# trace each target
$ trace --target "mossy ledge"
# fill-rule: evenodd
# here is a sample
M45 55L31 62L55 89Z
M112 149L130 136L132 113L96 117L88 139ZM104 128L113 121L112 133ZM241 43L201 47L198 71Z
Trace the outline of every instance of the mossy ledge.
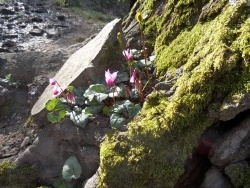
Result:
M157 57L156 65L160 79L167 71L183 66L183 74L176 82L177 89L170 101L164 95L159 92L152 93L147 99L140 115L133 120L128 126L128 132L122 134L116 133L107 137L101 148L101 172L99 182L99 187L117 187L121 188L138 187L174 187L185 170L184 165L187 158L191 156L192 150L196 145L201 133L210 125L219 119L219 114L211 117L208 112L209 107L219 111L224 100L228 100L234 96L240 96L250 92L250 50L249 46L250 36L250 8L245 6L247 1L241 1L235 6L230 6L227 0L218 1L214 0L175 0L163 1L147 0L142 3L139 10L146 11L150 17L145 24L145 34L152 36L148 38L154 46ZM161 6L161 11L157 11L157 5ZM158 35L149 35L154 32Z
M22 165L23 166L18 166L14 163L5 160L0 163L0 186L22 188L22 187L29 188L33 188L37 186L38 177L38 173L34 171L31 167Z

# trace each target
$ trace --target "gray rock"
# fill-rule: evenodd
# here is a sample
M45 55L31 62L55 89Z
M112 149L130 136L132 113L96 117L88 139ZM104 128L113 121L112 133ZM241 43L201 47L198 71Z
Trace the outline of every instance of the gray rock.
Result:
M13 39L18 38L18 35L14 34L5 34L7 35L3 35L2 38L5 39Z
M30 138L28 137L29 136L25 137L20 146L20 148L23 148L27 146L30 142Z
M116 62L117 59L121 58L122 54L119 49L119 45L117 39L117 34L120 30L121 24L121 19L115 19L104 27L102 31L92 40L87 44L72 55L70 57L59 71L54 77L60 85L63 90L67 88L68 85L79 86L86 84L90 81L94 81L97 75L103 75L104 79L104 71L109 68L114 67L119 65L113 65L109 62ZM52 91L52 87L49 85L42 94L39 99L33 107L31 113L33 116L38 115L36 117L40 120L44 120L45 113L41 113L44 109L45 105L47 101L53 98Z
M173 83L169 81L164 82L166 81L162 82L160 82L155 85L155 89L159 91L159 90L163 90L166 91L170 90L171 87L173 87Z
M211 156L210 160L214 165L223 167L229 164L230 163L235 163L241 161L243 161L250 157L250 116L248 116L233 129L226 133L225 133L224 137L218 140L215 145L213 149L213 153Z
M45 31L47 35L47 38L56 38L60 36L60 34L58 30L56 29L49 29Z
M2 47L12 47L16 46L16 43L14 41L8 40L7 41L3 43Z
M0 11L1 14L6 15L11 15L15 14L15 11L11 8L2 8Z
M250 109L250 96L249 94L245 94L240 100L236 101L225 101L222 105L221 109L222 109L220 113L220 120L225 121L232 119L238 114L241 112L246 111L244 110Z
M10 95L11 93L8 89L1 86L0 87L0 106L1 106L7 102L11 97Z
M43 22L43 19L39 17L34 17L30 20L33 22Z
M33 36L42 36L44 32L43 30L38 28L33 28L35 29L31 29L29 32L29 34L31 34Z
M64 164L68 157L73 155L77 157L82 168L81 178L86 179L90 178L97 170L99 166L100 159L99 158L99 146L101 141L99 137L103 138L104 136L110 129L107 128L108 124L106 126L93 124L87 125L85 129L82 129L75 126L73 124L70 120L66 119L65 120L55 125L48 125L38 132L36 137L32 144L33 145L28 146L24 151L20 153L15 162L18 164L24 164L28 163L34 169L38 171L39 175L43 181L49 183L53 183L55 179L61 176L63 164Z
M249 187L250 185L250 181L249 177L250 173L250 168L247 162L245 161L243 162L228 165L225 169L225 173L230 179L234 187Z
M99 168L96 173L90 178L83 183L82 188L96 188L98 184L98 181L100 170Z
M217 168L213 167L206 172L204 180L201 186L201 188L233 188L233 187L229 181Z

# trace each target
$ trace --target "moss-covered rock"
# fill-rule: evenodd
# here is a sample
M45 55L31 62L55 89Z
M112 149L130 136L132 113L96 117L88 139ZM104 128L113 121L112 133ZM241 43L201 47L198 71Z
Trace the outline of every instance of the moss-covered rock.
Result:
M187 158L191 156L192 150L196 145L201 133L210 125L219 119L219 113L211 116L208 109L213 108L219 112L224 100L228 100L231 96L240 96L245 93L249 93L250 73L249 22L250 7L246 7L246 1L241 1L235 6L230 6L227 0L220 1L216 0L175 0L163 1L147 0L142 3L140 10L145 11L150 15L144 26L144 31L153 45L157 56L156 67L157 67L159 79L168 71L183 66L183 74L175 84L177 88L172 98L168 99L159 92L152 93L147 99L140 115L133 120L128 126L128 132L124 135L115 134L108 136L101 148L101 171L99 187L174 187L185 170L184 165ZM149 35L154 32L158 35ZM161 10L156 8L161 6Z
M38 175L31 167L27 166L18 166L14 163L8 161L4 161L0 163L0 184L1 186L21 188L23 187L28 188L32 188L36 187L38 176Z

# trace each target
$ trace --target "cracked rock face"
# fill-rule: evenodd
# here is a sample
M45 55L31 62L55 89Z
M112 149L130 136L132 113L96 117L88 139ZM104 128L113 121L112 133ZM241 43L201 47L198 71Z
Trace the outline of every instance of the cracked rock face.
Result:
M217 166L223 167L229 164L230 163L235 163L246 160L250 155L250 126L250 116L249 116L241 122L240 121L239 125L224 135L223 138L214 145L213 152L214 153L210 158L211 162Z

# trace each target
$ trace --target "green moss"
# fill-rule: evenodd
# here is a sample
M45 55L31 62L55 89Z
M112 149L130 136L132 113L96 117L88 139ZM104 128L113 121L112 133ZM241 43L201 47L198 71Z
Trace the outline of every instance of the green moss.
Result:
M4 161L0 163L0 184L1 186L18 187L22 187L31 188L36 187L37 174L34 170L27 166L18 166L12 162Z
M229 165L226 169L226 171L232 182L235 187L240 188L245 188L250 187L250 178L249 180L250 172L250 168L247 162L243 162L239 164L239 163Z
M209 125L218 120L218 114L212 117L208 112L208 108L219 111L223 100L232 95L240 95L244 93L249 93L250 80L249 71L249 16L250 10L243 4L247 1L238 4L235 8L225 4L223 0L220 4L216 3L215 9L203 13L202 22L198 22L203 6L214 1L204 1L184 0L180 1L168 0L165 11L156 20L156 31L160 34L156 40L155 47L157 54L156 64L159 76L163 75L170 69L177 68L183 65L183 74L176 82L177 89L171 99L167 99L162 93L156 92L148 96L140 115L128 125L128 133L119 141L117 134L109 136L101 146L101 175L99 187L174 187L179 178L183 174L185 160L192 155L192 150L196 145L201 134ZM146 24L153 23L149 20Z

